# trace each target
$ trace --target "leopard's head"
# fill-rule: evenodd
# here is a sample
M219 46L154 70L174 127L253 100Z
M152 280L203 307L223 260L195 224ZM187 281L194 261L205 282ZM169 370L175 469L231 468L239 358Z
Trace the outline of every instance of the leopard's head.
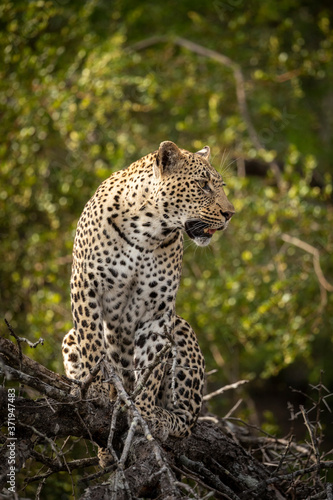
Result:
M156 185L155 198L161 214L169 229L181 229L200 246L208 245L213 235L217 231L226 229L232 216L235 212L233 205L228 200L223 188L225 184L221 176L209 163L210 151L208 146L195 153L180 149L172 141L166 141L161 143L156 155L154 166L154 174Z

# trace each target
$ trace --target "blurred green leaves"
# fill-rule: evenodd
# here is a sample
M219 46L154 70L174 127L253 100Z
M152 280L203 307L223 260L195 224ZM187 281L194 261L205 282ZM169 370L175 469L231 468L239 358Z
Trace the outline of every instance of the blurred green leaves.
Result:
M318 335L326 335L331 338L332 293L323 298L320 283L315 271L311 254L284 241L284 234L292 235L320 249L322 267L329 277L332 272L332 236L330 228L333 222L333 210L331 205L325 203L325 197L317 187L310 188L308 181L293 176L294 182L288 181L289 189L282 192L255 179L229 178L228 185L234 194L233 200L237 212L228 229L212 247L211 251L197 251L195 263L190 251L186 251L183 287L178 302L187 319L204 333L199 340L205 344L209 366L220 365L225 371L228 378L276 375L281 368L291 363L298 357L307 359L311 365L312 345ZM312 166L312 159L304 158L303 163ZM223 362L216 352L223 352ZM239 371L235 374L235 365Z

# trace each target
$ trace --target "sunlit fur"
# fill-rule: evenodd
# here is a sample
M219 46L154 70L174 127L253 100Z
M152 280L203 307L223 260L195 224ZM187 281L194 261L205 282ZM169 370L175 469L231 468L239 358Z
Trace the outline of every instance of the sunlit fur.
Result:
M140 384L146 372L171 339L176 349L167 351L149 375L135 401L154 433L163 438L169 435L181 437L188 435L201 410L204 379L204 360L195 335L189 324L175 313L175 303L181 275L184 230L198 246L207 246L215 230L225 229L235 210L224 193L222 176L209 164L209 147L195 153L179 149L173 142L165 141L159 148L103 182L84 209L78 224L74 243L71 285L72 308L74 327L65 337L63 343L64 364L67 376L79 380L85 379L103 354L113 367L129 393ZM114 391L104 379L100 370L90 387L88 395L104 398L114 397Z

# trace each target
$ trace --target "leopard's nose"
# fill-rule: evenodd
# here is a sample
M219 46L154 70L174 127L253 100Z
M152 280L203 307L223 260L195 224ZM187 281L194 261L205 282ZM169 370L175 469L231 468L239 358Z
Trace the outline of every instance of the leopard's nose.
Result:
M235 210L228 210L226 211L221 211L221 213L225 219L226 221L230 220L233 215L235 214Z

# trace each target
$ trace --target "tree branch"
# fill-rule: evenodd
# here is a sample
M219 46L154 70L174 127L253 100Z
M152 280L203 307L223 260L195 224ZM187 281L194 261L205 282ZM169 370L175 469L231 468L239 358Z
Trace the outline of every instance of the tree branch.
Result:
M245 384L249 382L249 380L240 380L238 382L224 386L217 390L204 396L202 400L207 401L218 395L220 395L229 390L238 388L240 386Z
M105 361L101 360L118 395L116 403L106 401L103 407L98 401L76 399L70 394L68 381L30 360L22 355L21 371L7 365L8 373L46 396L41 400L35 401L29 398L15 397L15 428L17 448L17 468L21 467L29 457L46 465L48 469L44 473L36 472L25 482L39 482L36 498L38 498L47 478L60 471L67 471L69 475L74 468L83 468L96 464L96 457L80 461L67 460L64 445L57 439L72 436L81 437L105 448L112 443L114 464L103 471L88 475L83 481L89 482L108 473L113 474L106 483L88 487L80 500L97 500L102 497L123 500L141 497L164 498L168 496L174 500L184 499L184 492L191 498L203 499L197 492L199 487L207 498L212 492L217 499L242 500L256 498L260 495L260 500L285 500L281 481L293 481L295 476L332 467L332 462L323 462L318 455L315 469L305 467L296 474L286 474L286 463L291 459L294 466L296 449L291 443L287 451L281 444L283 456L279 462L278 445L279 440L261 438L250 442L250 447L255 443L260 447L274 447L275 459L280 463L281 475L271 476L269 469L260 463L234 440L226 436L218 419L213 422L200 420L194 427L191 436L184 439L169 438L162 443L152 437L149 429L129 395L125 391L119 378ZM3 433L0 437L4 446L0 451L0 487L5 486L7 474L6 444L10 438ZM20 363L13 353L19 354L18 349L2 338L2 359L16 366ZM2 387L0 391L0 416L2 423L8 420L8 394L13 394ZM34 448L40 444L45 444L46 452L41 453ZM302 448L302 460L308 460L307 450ZM186 477L191 479L191 486L181 482ZM237 435L237 425L233 425L231 435ZM135 432L138 425L142 427L144 434ZM287 456L289 450L293 449L291 458ZM244 436L243 428L239 435ZM33 374L24 373L25 369Z
M49 384L62 390L69 393L71 386L69 380L65 377L55 373L23 354L21 358L20 349L10 341L0 336L0 360L2 360L4 364L16 369L21 370L26 374L30 375L37 378L44 383Z
M303 241L296 237L291 236L285 233L282 233L281 238L282 240L299 248L312 255L313 257L313 267L319 283L321 292L321 306L324 307L327 303L327 292L333 292L333 287L326 279L321 268L320 261L320 255L319 250L308 243Z

